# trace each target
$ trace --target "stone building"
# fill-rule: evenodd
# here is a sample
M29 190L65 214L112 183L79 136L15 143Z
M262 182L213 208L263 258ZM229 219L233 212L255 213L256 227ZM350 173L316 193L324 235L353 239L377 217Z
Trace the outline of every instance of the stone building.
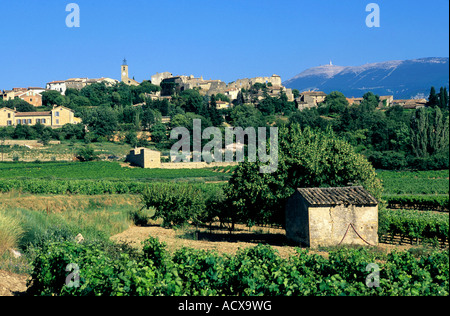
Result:
M4 107L0 109L0 127L6 126L27 125L34 125L38 123L47 126L54 128L59 128L67 124L74 124L81 123L81 119L74 116L74 111L70 109L66 108L62 106L55 106L51 111L31 112L19 112L9 108Z
M123 82L128 85L138 86L139 84L139 82L138 82L133 79L129 78L129 72L127 62L125 58L123 61L123 63L121 66L121 82Z
M144 168L161 168L161 152L152 150L143 147L139 147L132 150L130 152L126 157L125 161L137 166Z
M151 76L151 82L152 84L160 86L161 81L165 79L173 77L173 74L169 72L164 72L160 73L156 73L156 74Z
M378 201L360 185L354 187L324 188L299 188L288 200L286 206L286 235L289 240L304 246L315 248L319 246L332 246L344 244L373 245L378 245Z
M299 94L299 96L295 100L297 107L300 111L305 109L317 107L319 104L325 102L325 101L327 94L323 92L319 91L307 91Z

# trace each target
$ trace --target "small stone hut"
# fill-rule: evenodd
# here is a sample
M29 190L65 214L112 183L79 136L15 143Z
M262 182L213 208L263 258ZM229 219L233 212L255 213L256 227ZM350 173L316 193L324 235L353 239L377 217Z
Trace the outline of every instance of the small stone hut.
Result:
M286 206L286 235L289 240L301 245L313 248L320 246L331 246L345 244L378 245L378 202L372 195L361 186L352 187L322 188L299 188L288 200Z
M161 152L152 150L142 147L139 148L136 148L130 151L130 152L126 157L125 161L137 166L144 168L161 168Z

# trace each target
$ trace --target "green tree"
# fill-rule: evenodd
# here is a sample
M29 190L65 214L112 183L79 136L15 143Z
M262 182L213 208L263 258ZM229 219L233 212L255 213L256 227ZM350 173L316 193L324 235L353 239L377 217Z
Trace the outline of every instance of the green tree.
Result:
M441 109L448 109L448 104L449 98L448 94L447 89L446 87L441 87L440 90L439 96L439 100L438 104Z
M54 105L66 105L67 101L65 97L61 95L62 94L58 91L52 90L48 91L45 91L41 93L42 97L42 102L43 106L51 107Z
M223 123L223 119L221 115L217 109L217 104L215 94L211 95L210 102L208 109L208 116L213 126L219 126Z
M87 145L77 151L77 157L80 161L84 162L91 161L98 159L98 157L95 153L95 152L94 148L90 145Z
M284 223L284 209L286 200L292 195L296 188L305 187L329 187L353 185L362 185L378 199L381 199L382 187L381 183L377 176L375 170L363 155L356 154L351 145L337 137L331 130L323 131L315 131L309 128L301 129L299 125L294 124L290 126L284 126L279 129L279 158L277 171L271 174L264 174L259 172L260 163L245 162L240 164L225 189L230 207L235 214L231 214L233 222L244 221L244 222L253 221L257 223Z
M411 136L411 143L413 154L417 157L425 158L432 155L448 153L449 139L449 119L448 115L444 116L440 108L431 109L421 108L416 110L411 120L410 130Z
M230 114L231 124L236 127L240 127L244 128L251 127L262 127L266 126L264 118L261 112L253 106L245 104L247 105L240 105L233 107Z
M111 108L107 106L103 106L87 110L82 112L83 123L87 124L89 131L94 133L98 137L102 137L107 139L111 137L118 127L118 121L117 112Z
M439 97L436 93L435 87L433 85L430 90L430 92L428 100L428 106L433 107L435 107L439 105Z
M241 105L245 104L245 101L242 90L238 92L237 97L234 101L233 99L233 104L237 106L237 105Z
M151 129L151 137L153 142L156 143L157 147L160 148L164 147L164 145L167 141L168 140L167 133L167 129L165 125L159 122L155 124L154 124Z
M344 112L345 108L349 105L345 95L340 92L336 91L332 92L326 96L325 101L325 109L327 110L328 114L334 114L332 113L340 114Z

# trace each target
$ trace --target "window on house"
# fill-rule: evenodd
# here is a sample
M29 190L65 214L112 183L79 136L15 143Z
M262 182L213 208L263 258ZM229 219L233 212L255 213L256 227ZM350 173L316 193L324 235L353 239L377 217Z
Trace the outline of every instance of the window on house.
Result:
M17 121L17 124L21 124L21 120L19 118Z
M56 125L59 125L59 119L56 119Z
M12 121L10 120L8 120L7 123L8 126L11 126L12 125Z
M28 119L28 124L31 124L32 122L32 120L30 119Z
M9 112L8 114L8 118L11 118L11 114Z
M43 124L47 123L46 122L46 119L42 119L41 122Z

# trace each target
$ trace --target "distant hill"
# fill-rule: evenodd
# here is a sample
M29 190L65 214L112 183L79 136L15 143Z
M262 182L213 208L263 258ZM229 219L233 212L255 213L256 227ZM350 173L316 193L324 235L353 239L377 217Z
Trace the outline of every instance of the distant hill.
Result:
M348 97L360 97L366 92L370 91L379 95L393 95L397 99L406 99L418 97L428 97L431 86L435 86L437 90L442 86L449 86L449 58L423 58L414 60L392 61L362 65L363 66L343 66L327 65L311 68L304 71L298 75L284 82L283 85L288 88L297 89L301 92L311 90L323 91L327 93L334 91L339 91L343 93Z

